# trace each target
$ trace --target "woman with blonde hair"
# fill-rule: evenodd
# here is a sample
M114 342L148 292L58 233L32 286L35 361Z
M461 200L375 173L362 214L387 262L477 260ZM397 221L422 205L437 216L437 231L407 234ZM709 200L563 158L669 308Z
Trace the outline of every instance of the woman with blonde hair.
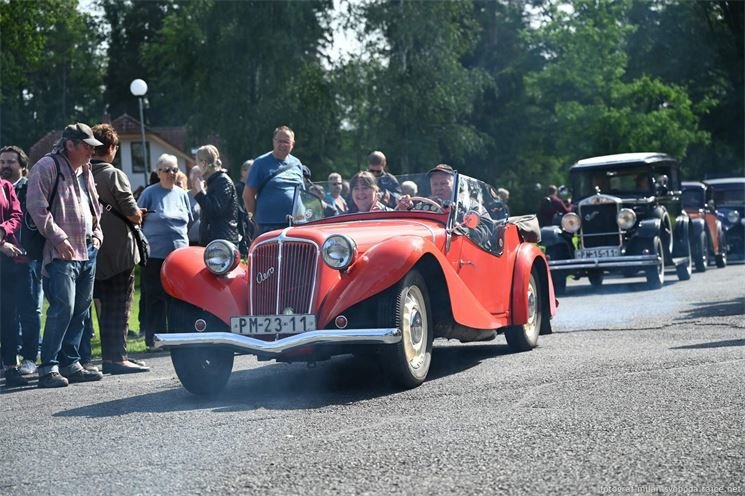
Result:
M379 188L375 176L371 173L367 171L361 171L354 175L350 180L350 191L351 201L349 205L348 213L366 212L373 211L382 211L389 210L384 204L379 201Z
M190 179L191 191L200 207L200 242L203 246L216 239L225 239L238 246L243 237L238 199L234 184L223 168L218 149L213 145L205 145L197 149L195 170Z

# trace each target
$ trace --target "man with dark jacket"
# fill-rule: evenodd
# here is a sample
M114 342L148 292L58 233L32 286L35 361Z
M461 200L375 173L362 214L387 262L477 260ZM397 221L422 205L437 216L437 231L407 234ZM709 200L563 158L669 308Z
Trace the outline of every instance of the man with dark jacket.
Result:
M96 147L91 162L92 171L103 210L101 225L106 241L98 253L95 279L94 296L101 301L99 319L104 373L119 374L146 372L149 368L128 359L127 352L128 323L134 291L134 268L140 258L130 228L115 212L119 213L134 224L142 224L142 215L133 196L130 183L125 173L112 165L119 147L119 140L116 132L110 124L101 124L93 127L93 134L102 144Z
M379 200L388 207L395 208L401 195L401 187L396 177L386 170L387 162L386 156L380 151L373 151L368 157L368 171L372 173L376 178L381 196Z
M18 259L20 263L14 264L17 274L15 275L18 319L20 324L22 339L21 354L23 358L22 362L18 369L19 373L25 376L34 374L37 370L36 361L39 349L39 343L41 324L41 317L43 298L40 261L25 256ZM16 146L6 146L0 149L0 177L12 183L20 203L22 214L26 216L26 197L28 180L26 176L29 160L24 151ZM22 247L23 237L18 236Z

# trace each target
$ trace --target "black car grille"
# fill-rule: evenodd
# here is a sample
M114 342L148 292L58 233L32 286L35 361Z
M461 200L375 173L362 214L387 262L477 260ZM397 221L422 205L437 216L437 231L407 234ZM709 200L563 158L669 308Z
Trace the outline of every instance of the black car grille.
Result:
M273 241L256 246L251 255L250 307L252 315L269 315L283 312L290 307L292 313L310 313L314 291L318 254L318 248L314 243L298 241Z
M617 222L618 206L614 203L606 204L592 204L579 207L579 213L581 220L581 233L583 247L587 248L605 246L620 246L621 242L620 233Z

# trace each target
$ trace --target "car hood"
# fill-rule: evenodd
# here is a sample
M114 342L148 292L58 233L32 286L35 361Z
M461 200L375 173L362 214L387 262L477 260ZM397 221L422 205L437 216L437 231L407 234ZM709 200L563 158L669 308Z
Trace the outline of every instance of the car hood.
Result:
M281 237L285 239L295 238L309 240L321 246L326 239L333 235L345 235L352 239L356 244L359 253L363 253L373 246L387 239L403 236L412 236L425 239L440 247L444 247L445 239L445 229L442 223L424 219L371 219L369 220L356 220L345 222L323 223L317 223L292 227L279 231L274 231L263 235L255 240L254 244L265 242Z

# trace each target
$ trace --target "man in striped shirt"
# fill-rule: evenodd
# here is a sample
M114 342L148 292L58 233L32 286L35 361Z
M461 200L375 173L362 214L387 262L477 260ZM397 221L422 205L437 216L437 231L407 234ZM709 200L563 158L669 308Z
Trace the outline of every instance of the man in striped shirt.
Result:
M39 388L64 387L71 382L84 382L100 380L103 375L99 372L84 369L80 364L79 348L84 326L84 320L91 305L97 253L103 241L103 235L99 224L101 209L90 169L90 161L95 147L102 144L94 137L90 127L82 123L67 125L52 153L45 155L32 167L28 182L27 209L46 242L43 251L42 267L43 287L49 303L41 349L41 365L39 369Z

